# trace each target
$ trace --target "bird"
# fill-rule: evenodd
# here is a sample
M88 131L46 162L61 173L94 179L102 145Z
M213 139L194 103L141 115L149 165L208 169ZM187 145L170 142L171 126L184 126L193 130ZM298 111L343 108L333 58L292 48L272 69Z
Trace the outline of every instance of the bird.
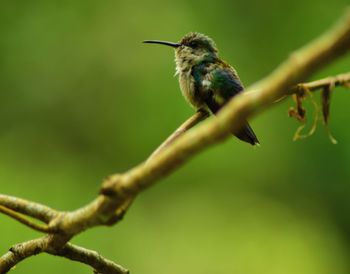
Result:
M218 50L214 41L206 35L196 32L187 33L179 42L171 42L159 40L144 40L143 43L166 45L175 48L175 53L176 75L178 75L181 92L190 105L197 110L204 110L214 115L216 115L220 110L226 104L236 95L244 91L244 88L238 75L235 69L223 60L219 58ZM259 144L259 140L246 120L239 131L234 132L234 135L241 140L254 146Z

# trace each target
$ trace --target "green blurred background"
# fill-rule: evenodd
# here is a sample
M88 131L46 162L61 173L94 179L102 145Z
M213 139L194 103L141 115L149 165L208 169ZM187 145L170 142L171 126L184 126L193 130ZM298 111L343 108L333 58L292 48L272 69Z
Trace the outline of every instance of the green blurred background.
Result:
M73 210L91 201L96 195L103 178L112 173L125 171L144 160L178 125L194 112L182 98L174 73L173 50L165 47L140 44L143 39L159 39L176 41L189 31L203 32L215 40L223 58L236 67L243 82L248 85L266 75L294 50L320 34L340 16L349 0L321 1L273 1L192 1L182 0L165 2L160 0L142 1L13 1L1 2L0 17L0 178L1 192L40 202L61 210ZM101 227L90 230L74 238L72 242L98 251L103 255L128 268L134 273L150 274L159 273L173 274L178 273L297 274L350 273L350 220L349 215L350 141L349 118L350 97L348 89L337 88L332 101L330 128L340 144L332 146L321 123L313 137L296 142L291 141L298 124L287 116L287 110L293 103L291 98L254 118L252 124L262 144L258 150L233 138L202 153L166 179L140 195L121 223L111 228ZM90 273L88 266L43 254L21 262L12 273ZM41 235L0 214L0 252L5 253L11 245ZM314 76L314 79L349 71L350 57L345 57Z

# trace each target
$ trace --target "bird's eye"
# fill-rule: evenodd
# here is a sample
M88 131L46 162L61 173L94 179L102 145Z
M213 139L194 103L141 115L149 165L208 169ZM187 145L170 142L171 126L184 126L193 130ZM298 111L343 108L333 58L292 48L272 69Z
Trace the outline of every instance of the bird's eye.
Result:
M198 47L198 43L195 41L191 41L188 45L189 47L194 48Z

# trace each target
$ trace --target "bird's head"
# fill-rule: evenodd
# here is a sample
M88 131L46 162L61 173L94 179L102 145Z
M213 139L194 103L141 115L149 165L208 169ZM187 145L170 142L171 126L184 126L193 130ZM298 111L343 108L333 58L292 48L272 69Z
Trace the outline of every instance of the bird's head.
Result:
M165 45L175 48L175 55L177 67L177 70L184 70L207 58L216 58L218 53L217 49L213 40L207 36L196 32L193 32L186 35L177 43L155 40L147 40L143 43L153 43Z
M207 36L199 33L194 32L186 35L182 38L180 42L180 46L176 48L176 58L182 59L183 58L187 58L196 60L201 59L207 56L217 56L217 50L215 44L213 40Z

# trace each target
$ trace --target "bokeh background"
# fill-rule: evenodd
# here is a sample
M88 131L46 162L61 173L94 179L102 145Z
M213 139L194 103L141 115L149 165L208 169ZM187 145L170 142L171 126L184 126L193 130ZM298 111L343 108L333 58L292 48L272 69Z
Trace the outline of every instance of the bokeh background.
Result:
M40 1L1 1L0 17L0 192L40 202L61 210L73 210L87 203L96 196L102 179L112 173L125 171L144 160L178 125L194 112L182 99L174 72L174 50L161 46L140 44L143 39L160 39L176 41L189 31L203 32L215 40L223 58L236 67L243 82L248 85L265 76L294 50L320 34L341 15L349 0L321 1L316 0L306 1L253 1L164 1L160 0L140 1L127 0L107 1ZM72 242L98 251L103 255L128 268L135 274L174 273L301 274L350 273L350 220L349 216L350 170L349 90L337 88L332 99L330 127L339 144L332 145L321 122L314 136L297 142L291 140L299 123L287 117L287 109L294 104L289 98L250 121L262 144L258 150L233 138L200 154L175 173L140 195L122 222L111 228L101 227L90 230L74 238ZM43 254L21 262L12 273L90 273L91 269L81 264ZM5 253L11 245L41 235L0 214L0 253ZM345 57L315 75L314 79L349 71L350 57ZM313 109L308 107L309 125Z

